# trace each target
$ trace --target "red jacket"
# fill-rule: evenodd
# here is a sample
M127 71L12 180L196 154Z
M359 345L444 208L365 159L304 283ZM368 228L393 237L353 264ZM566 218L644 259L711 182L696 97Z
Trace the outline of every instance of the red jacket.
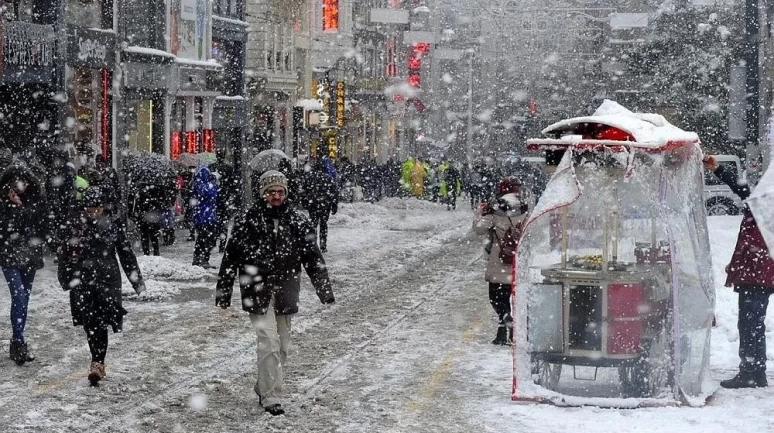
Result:
M738 285L757 286L769 293L774 293L774 260L769 253L768 248L754 218L749 208L745 207L736 245L727 272L726 286ZM714 173L724 182L744 201L750 194L750 188L745 184L739 184L736 173L726 170L721 165Z
M769 253L768 248L753 216L749 209L745 209L736 245L728 270L726 286L742 284L769 287L774 291L774 260Z

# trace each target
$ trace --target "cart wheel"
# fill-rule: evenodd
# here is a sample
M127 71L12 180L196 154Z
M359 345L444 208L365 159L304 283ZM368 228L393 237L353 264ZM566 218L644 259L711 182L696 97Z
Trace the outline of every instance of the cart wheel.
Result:
M536 374L537 372L535 383L548 389L554 391L557 389L561 375L562 365L560 364L554 364L544 361L538 361ZM532 372L535 372L534 367Z

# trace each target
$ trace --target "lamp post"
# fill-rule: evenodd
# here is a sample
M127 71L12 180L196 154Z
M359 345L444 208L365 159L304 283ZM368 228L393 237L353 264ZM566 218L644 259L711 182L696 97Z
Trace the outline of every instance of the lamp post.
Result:
M746 67L746 135L746 165L749 172L756 174L760 168L758 164L760 160L759 138L759 111L760 102L759 87L760 83L759 70L759 21L758 0L745 0L745 39L744 56Z

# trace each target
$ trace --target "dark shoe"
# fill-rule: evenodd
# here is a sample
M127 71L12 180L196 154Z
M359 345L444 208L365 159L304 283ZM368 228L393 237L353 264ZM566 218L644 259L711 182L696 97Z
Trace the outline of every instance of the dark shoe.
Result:
M205 269L215 269L215 266L212 265L207 262L205 262L198 265Z
M740 372L734 377L730 379L721 381L720 384L723 388L734 389L744 388L767 387L768 385L765 373L765 371L761 372Z
M507 328L504 326L499 326L497 330L496 338L492 341L492 344L497 345L506 345L510 342L509 341L507 337Z
M285 412L281 405L282 404L274 404L264 408L266 412L270 413L272 416L276 416L283 415Z
M106 371L104 363L98 362L92 362L90 366L90 370L88 376L89 381L91 386L98 386L100 381L106 377Z
M28 362L34 361L35 358L29 351L27 343L16 341L11 341L10 345L9 354L9 358L13 361L20 366Z

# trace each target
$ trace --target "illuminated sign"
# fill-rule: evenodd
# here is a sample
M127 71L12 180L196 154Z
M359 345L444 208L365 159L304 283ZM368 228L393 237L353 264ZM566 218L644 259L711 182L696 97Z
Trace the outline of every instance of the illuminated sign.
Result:
M339 27L339 0L322 0L323 2L322 12L323 18L323 31L338 31Z
M336 136L332 135L327 138L328 151L328 155L332 160L336 160L337 156L337 143Z
M314 90L315 94L314 95L318 102L322 106L322 110L320 114L320 126L327 126L329 122L330 102L331 97L329 90L329 85L328 81L316 81L316 87Z
M407 81L410 86L418 88L421 86L421 69L423 56L429 52L430 44L425 42L419 42L412 44L411 51L407 61L409 73Z
M345 123L345 96L346 88L344 82L340 81L336 83L336 126L343 127Z

